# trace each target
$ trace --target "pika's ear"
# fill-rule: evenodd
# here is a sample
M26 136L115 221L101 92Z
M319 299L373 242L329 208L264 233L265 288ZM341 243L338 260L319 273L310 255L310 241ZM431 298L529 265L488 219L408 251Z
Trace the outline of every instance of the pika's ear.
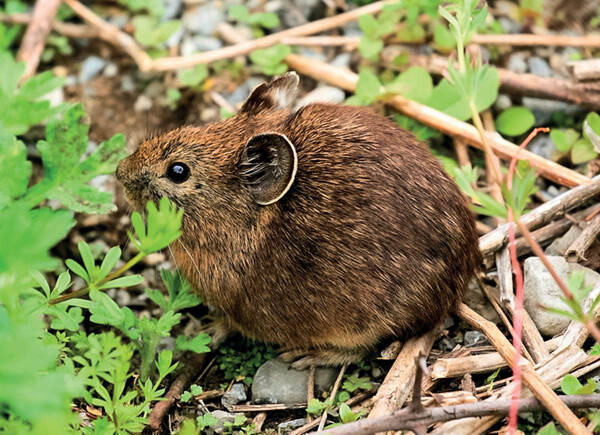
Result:
M298 163L297 153L294 146L285 135L276 133L265 133L253 136L247 143L240 164L240 173L242 182L248 189L255 202L261 205L267 205L277 202L289 191L295 179Z
M293 71L284 74L265 83L258 85L251 93L241 108L240 112L252 115L256 114L264 110L284 108L289 106L296 96L298 90L299 76Z

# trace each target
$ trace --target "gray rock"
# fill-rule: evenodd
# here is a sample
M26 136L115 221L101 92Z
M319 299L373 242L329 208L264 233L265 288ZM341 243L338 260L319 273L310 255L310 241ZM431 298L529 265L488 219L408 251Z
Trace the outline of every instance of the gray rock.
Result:
M300 403L306 401L307 389L308 370L299 371L292 368L290 364L285 363L277 359L273 359L266 362L258 369L253 379L252 390L252 401L259 403ZM315 386L317 390L324 391L328 390L334 382L337 371L331 368L317 368L315 375Z
M299 50L299 54L308 58L319 60L324 62L328 62L326 57L323 53L319 52L316 51L311 48L305 47L301 47Z
M513 52L509 57L507 64L507 68L511 71L518 73L523 73L527 72L527 64L525 60L525 54L522 52Z
M220 410L216 410L209 413L218 420L215 426L211 429L216 433L223 433L225 429L224 423L231 422L235 421L236 414L235 414Z
M563 310L569 310L566 304L560 298L564 295L546 268L538 257L528 257L524 263L524 304L525 308L537 326L541 334L548 336L553 336L562 333L569 323L569 319L541 308L540 305ZM566 281L569 267L565 259L560 256L549 256L548 259L560 278Z
M77 76L73 74L70 74L65 77L65 87L77 85L78 81L78 80Z
M487 339L485 335L479 331L473 330L469 330L464 335L464 345L467 347L471 347L487 343Z
M182 22L185 29L191 33L205 35L209 36L213 34L217 26L220 22L225 21L225 16L222 11L211 4L207 4L207 5L196 7L185 12L182 17Z
M518 22L514 20L504 17L500 17L498 20L500 24L500 25L505 32L510 34L513 33L521 33L522 29L522 25Z
M543 77L552 77L554 74L547 61L539 57L535 56L531 56L528 60L529 69L532 74Z
M330 86L321 86L316 88L307 94L297 102L295 108L298 109L309 104L320 102L323 103L330 103L339 104L345 101L345 92L339 88Z
M523 97L522 102L523 106L529 108L535 116L535 125L538 126L546 125L551 120L554 113L559 112L563 112L568 115L575 115L582 111L582 110L579 106L563 102L529 97Z
M530 143L528 147L530 151L547 159L552 160L556 157L559 153L549 135L537 135Z
M351 53L349 52L343 52L338 55L331 61L331 65L344 68L348 68L350 67L351 57Z
M192 38L192 41L196 50L199 51L205 51L220 49L223 45L222 41L218 39L213 37L209 37L201 35L197 35Z
M90 56L84 60L81 66L78 78L80 83L85 83L93 78L101 72L107 64L107 61L97 56Z
M163 4L165 5L165 9L163 14L161 18L161 21L169 20L178 17L181 11L182 4L182 0L163 0Z
M106 77L116 77L118 73L118 66L113 62L109 62L103 71L103 75Z
M165 90L165 86L163 82L160 80L154 80L148 84L144 90L144 95L145 95L151 98L155 98L163 94Z
M580 234L581 234L582 230L577 224L573 224L565 234L561 237L557 238L544 250L547 255L558 256L564 256L568 248Z
M134 92L136 88L135 82L133 78L130 74L128 74L122 76L121 87L122 90L128 92Z
M510 97L508 95L504 94L499 94L494 106L497 110L502 111L507 109L511 107L512 105L512 101Z
M363 33L359 26L358 21L359 20L355 20L349 22L342 27L343 32L344 36L353 37L361 37Z
M111 24L115 26L120 29L123 29L128 22L129 22L129 18L127 15L123 14L121 15L113 15L108 18L107 21Z
M247 397L244 385L240 383L236 383L232 385L231 389L222 396L221 402L224 407L229 410L232 405L235 405L246 400Z
M139 95L134 104L134 110L137 112L147 111L151 109L153 105L153 102L151 98L145 95Z
M304 425L308 422L307 418L299 418L301 419L297 419L281 423L278 426L278 434L285 434L296 428L298 428Z

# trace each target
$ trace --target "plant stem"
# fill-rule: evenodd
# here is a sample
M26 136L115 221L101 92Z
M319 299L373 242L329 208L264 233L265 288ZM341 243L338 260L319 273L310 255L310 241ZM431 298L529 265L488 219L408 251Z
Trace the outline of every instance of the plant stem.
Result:
M500 168L500 164L489 143L489 141L480 116L475 104L474 100L469 100L469 107L471 112L473 123L479 134L483 147L486 160L486 166L492 173L492 178L497 186L499 187L502 182L503 178Z
M113 272L97 283L98 288L99 287L113 279L117 278L136 264L148 254L140 252L117 270ZM50 300L49 303L50 305L54 305L58 303L63 302L70 299L84 296L89 293L91 287L87 286L86 287L71 293L64 295L58 297Z

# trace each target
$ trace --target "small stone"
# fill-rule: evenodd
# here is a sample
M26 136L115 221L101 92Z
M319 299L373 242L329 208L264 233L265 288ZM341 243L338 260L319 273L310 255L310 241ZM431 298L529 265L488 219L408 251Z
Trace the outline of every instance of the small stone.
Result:
M225 428L224 423L230 423L234 422L236 415L235 414L220 410L214 410L210 414L217 419L217 423L212 428L215 433L223 433Z
M511 34L517 33L521 33L522 29L522 25L518 22L514 20L504 17L500 17L498 20L500 25L505 32Z
M181 27L176 31L169 37L165 43L166 46L171 48L172 47L177 47L180 45L185 32L183 27Z
M546 255L557 256L564 256L568 248L582 232L582 230L577 224L573 224L569 229L563 236L556 239L548 246L545 250Z
M303 426L308 423L308 422L307 418L300 418L298 419L297 419L281 423L278 426L278 434L283 434L287 433L296 428L302 427Z
M213 37L209 37L201 35L197 35L192 38L192 41L196 50L199 51L206 51L215 50L220 48L224 45L221 40Z
M345 92L339 88L331 86L321 86L316 88L307 94L296 103L295 108L296 110L304 106L315 103L326 103L339 104L345 101Z
M510 97L508 95L504 94L499 94L494 105L494 106L498 111L502 111L507 109L511 107L512 105L512 101Z
M103 71L103 75L106 77L113 77L117 76L118 72L118 66L113 62L109 62Z
M471 347L479 345L487 344L487 339L485 335L478 331L473 330L467 331L464 335L464 345L467 347Z
M163 14L160 21L164 21L174 19L180 15L182 4L182 0L163 0L165 7Z
M527 64L525 61L525 54L522 52L513 52L509 57L507 64L507 68L511 71L518 73L527 73Z
M51 91L44 96L44 99L48 100L50 103L50 107L55 107L63 103L64 101L64 94L63 89L64 88L60 87Z
M551 139L549 135L537 135L530 143L529 147L528 147L530 151L545 158L549 160L553 160L559 156L560 154L556 148L554 143Z
M136 88L135 82L133 78L130 74L127 74L122 76L121 87L122 90L128 92L134 92Z
M318 60L323 62L327 62L327 59L325 55L321 52L315 51L314 49L306 47L302 47L299 51L299 54L308 58Z
M348 68L350 67L351 57L351 53L347 52L343 52L338 55L331 61L331 65L338 67L344 68Z
M134 104L134 110L138 112L147 111L151 109L153 105L152 99L145 95L140 95L136 100Z
M163 82L160 80L155 80L148 84L144 90L144 95L145 95L151 98L155 98L160 96L164 94L165 90L165 86Z
M529 69L532 74L543 77L552 77L554 74L547 61L539 57L535 56L531 56L528 60Z
M528 97L523 97L522 102L523 106L531 110L535 117L535 126L543 126L549 123L556 112L562 112L568 115L575 115L581 112L582 108L576 105L570 104L565 102L550 100Z
M205 106L201 112L200 117L200 121L203 123L211 122L216 121L220 119L220 113L218 108L213 106Z
M78 78L80 83L85 83L93 78L101 72L107 63L105 60L97 56L89 56L82 63Z
M148 266L155 266L165 261L166 258L164 254L160 252L156 252L148 255L144 257L143 262L145 264Z
M65 77L65 87L68 87L77 85L78 81L78 80L77 76L73 74L70 74Z
M253 379L252 390L252 401L258 403L283 403L290 404L303 402L306 400L307 388L308 370L303 370L299 371L292 368L290 364L285 363L277 359L273 359L266 362L258 369ZM315 375L315 389L321 391L326 391L332 386L336 376L337 370L330 368L317 368Z
M182 17L183 25L187 31L194 34L198 34L210 36L214 33L217 25L225 20L225 16L221 10L209 4L209 5L200 6L189 10L184 13Z
M113 15L108 17L107 21L114 26L120 29L122 29L126 26L129 21L129 17L128 16L124 14L119 14L121 15Z
M239 383L236 383L232 385L231 389L224 394L221 399L221 403L226 409L230 409L230 407L246 400L247 398L246 392L243 384Z
M562 333L567 326L570 320L563 316L547 311L539 306L544 306L569 311L568 306L561 300L562 292L546 268L538 257L528 257L524 263L524 304L525 308L542 334L548 336L553 336ZM568 265L565 259L560 256L547 256L550 263L554 268L559 277L566 281L568 270Z

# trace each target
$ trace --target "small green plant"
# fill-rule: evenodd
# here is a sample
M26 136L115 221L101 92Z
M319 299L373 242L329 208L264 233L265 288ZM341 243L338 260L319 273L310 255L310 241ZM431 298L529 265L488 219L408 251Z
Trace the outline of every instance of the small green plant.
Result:
M322 401L316 398L313 398L308 402L306 412L314 416L319 416L327 409L333 404L330 400Z
M574 375L568 374L561 380L561 389L564 394L571 395L578 395L593 394L596 389L596 385L592 378L588 379L585 385L582 385L578 379Z
M485 382L488 386L488 391L492 392L494 385L494 383L497 378L499 374L501 369L499 368L487 377Z
M192 384L189 390L185 391L181 394L180 401L186 403L190 401L193 397L198 395L202 393L204 389L200 386L196 384Z
M556 427L552 421L541 428L539 430L536 435L561 435L561 434L556 428Z
M176 32L180 29L182 24L180 20L169 20L161 22L157 16L149 15L139 15L134 17L132 21L134 28L134 36L136 40L145 46L155 50L152 54L157 56L163 53L160 49L161 49L166 41Z
M572 293L572 298L565 297L561 297L562 302L569 308L569 311L552 307L544 307L546 310L585 324L593 322L595 310L600 302L600 294L595 297L588 308L584 308L589 295L594 286L585 285L585 273L582 271L575 271L569 274L567 283L569 291Z
M289 46L282 44L278 44L267 48L256 50L250 54L250 58L253 63L256 70L269 76L282 74L287 71L287 66L283 61L284 58L292 52Z
M196 87L200 85L208 76L208 67L204 64L199 64L191 68L183 69L178 71L178 78L181 83L185 86L190 87Z
M598 155L597 149L599 149L598 145L599 139L598 132L600 132L600 118L594 111L585 118L583 130L583 136L579 134L576 130L571 128L565 129L552 129L550 136L557 150L562 153L569 153L570 159L573 164L581 164L597 157Z
M229 7L228 15L230 20L232 20L249 25L252 29L255 37L261 37L264 33L261 28L268 29L272 29L277 27L281 24L276 13L270 12L254 13L250 13L246 5L233 5Z
M511 107L505 110L496 118L495 125L497 131L508 136L518 136L523 134L531 129L535 122L535 118L531 111L525 107L515 106L516 107Z
M164 4L162 0L117 0L119 4L123 5L133 12L147 11L151 16L160 17L164 12Z
M275 357L277 353L272 346L244 339L236 342L228 343L219 347L217 361L219 368L223 371L224 379L228 381L237 380L241 380L249 386L252 382L252 378L262 363Z

